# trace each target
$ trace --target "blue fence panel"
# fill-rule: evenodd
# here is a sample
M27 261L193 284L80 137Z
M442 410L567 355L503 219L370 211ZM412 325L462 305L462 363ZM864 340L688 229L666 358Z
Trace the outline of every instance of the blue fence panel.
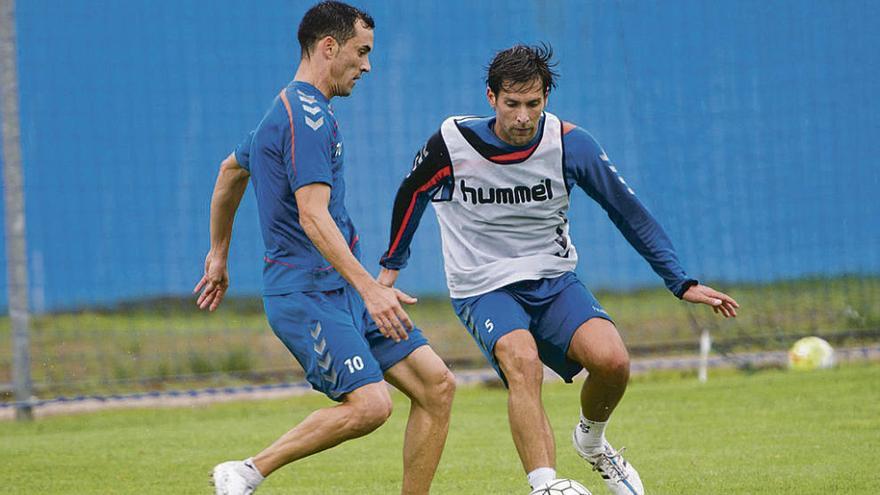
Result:
M877 91L880 78L880 3L866 1L618 2L479 2L456 0L439 3L362 1L377 21L373 72L361 81L352 98L333 100L346 138L350 209L361 232L366 264L372 271L387 242L391 201L415 151L448 114L488 114L482 71L494 52L516 43L550 42L555 47L562 77L548 109L590 130L669 232L687 269L696 276L735 281L759 282L813 275L880 273L880 204L874 196L880 184ZM19 63L32 303L38 311L107 304L148 297L187 294L198 277L208 245L208 206L218 163L257 121L297 66L296 25L309 4L277 0L248 3L230 1L118 2L33 0L18 3ZM573 236L581 254L580 274L594 287L625 288L661 284L590 199L575 191L572 210ZM262 248L253 198L249 191L238 215L231 257L233 295L259 293ZM429 212L413 244L412 266L402 275L402 285L419 294L445 294L438 231Z

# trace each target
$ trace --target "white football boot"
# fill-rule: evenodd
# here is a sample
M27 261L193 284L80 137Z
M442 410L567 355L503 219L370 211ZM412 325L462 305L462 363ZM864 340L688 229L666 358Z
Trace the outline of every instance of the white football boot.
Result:
M212 482L215 488L215 495L252 495L255 491L257 487L250 483L244 473L251 469L242 461L229 461L217 465L213 469L211 474Z
M593 470L598 472L602 477L611 493L615 495L644 495L644 489L638 473L633 466L622 457L623 448L618 452L605 440L602 452L591 454L583 452L577 442L574 431L572 437L575 449L579 455L591 465Z

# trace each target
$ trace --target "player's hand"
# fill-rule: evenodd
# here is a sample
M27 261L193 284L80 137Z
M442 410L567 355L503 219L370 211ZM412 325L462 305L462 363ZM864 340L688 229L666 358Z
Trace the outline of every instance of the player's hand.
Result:
M397 289L384 286L377 283L368 291L362 295L367 309L380 331L385 337L390 338L397 342L408 339L408 331L414 328L409 317L400 304L415 304L417 300Z
M731 297L708 286L698 284L690 287L683 295L682 299L688 302L706 304L712 306L714 312L722 314L725 318L737 316L736 310L740 305Z
M393 270L382 267L377 278L377 282L382 285L388 287L393 287L396 281L399 274L399 270Z
M206 256L204 274L193 290L193 293L200 293L196 303L201 310L207 309L212 312L219 306L225 295L229 285L229 276L225 257L218 255L211 250Z

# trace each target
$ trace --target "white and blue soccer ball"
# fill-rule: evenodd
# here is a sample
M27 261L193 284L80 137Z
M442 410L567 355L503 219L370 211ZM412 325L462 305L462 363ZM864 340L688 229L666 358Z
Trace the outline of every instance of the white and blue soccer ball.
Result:
M592 495L588 489L576 481L569 479L555 479L532 491L529 495Z

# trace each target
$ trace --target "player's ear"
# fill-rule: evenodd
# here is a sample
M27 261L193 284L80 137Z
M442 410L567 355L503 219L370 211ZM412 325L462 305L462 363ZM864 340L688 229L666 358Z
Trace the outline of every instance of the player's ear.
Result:
M318 42L318 51L320 51L324 57L329 59L333 58L338 51L339 46L336 40L331 36L326 36Z
M494 109L496 106L497 99L496 96L490 87L487 86L487 99L491 107Z

